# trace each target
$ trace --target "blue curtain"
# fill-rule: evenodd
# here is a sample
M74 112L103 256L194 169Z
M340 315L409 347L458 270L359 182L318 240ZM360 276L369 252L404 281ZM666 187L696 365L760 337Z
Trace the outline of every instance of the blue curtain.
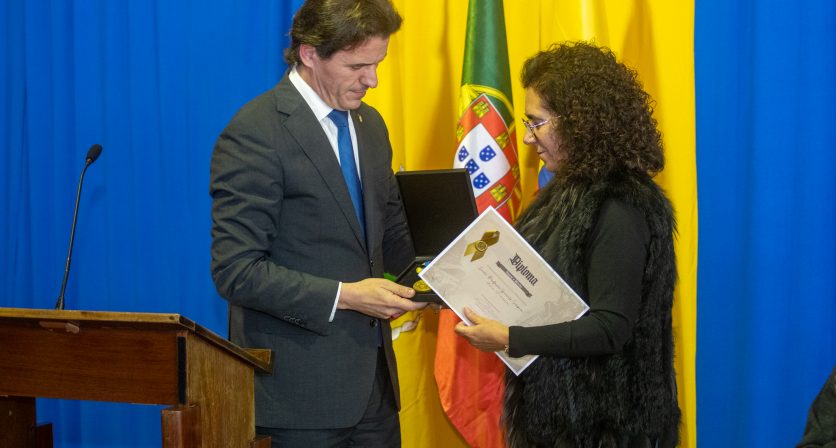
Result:
M0 306L51 308L55 302L64 268L75 190L86 152L92 143L102 143L105 152L87 172L66 299L68 309L181 313L226 336L225 304L217 296L208 274L210 233L208 165L214 139L240 105L275 83L285 68L280 58L291 16L302 0L201 1L165 2L9 0L0 7L0 167L3 205L0 209ZM836 223L836 130L836 8L831 0L802 0L795 3L701 0L696 5L697 154L700 198L698 356L698 442L702 447L791 446L800 439L808 407L836 361L836 243L833 228ZM159 447L159 407L40 399L38 419L55 423L56 446L67 447Z
M0 210L0 306L53 308L64 271L76 187L88 147L97 142L105 148L100 158L87 171L80 207L72 269L66 292L66 309L181 313L220 334L226 336L226 305L216 294L209 275L210 201L208 194L209 162L214 140L240 105L276 83L285 69L282 56L291 17L302 1L135 1L87 0L83 1L9 0L0 5L0 167L3 205ZM160 446L159 407L39 399L39 420L54 422L56 447Z
M697 0L695 44L697 111L697 153L699 198L698 343L697 368L698 444L707 447L791 447L800 440L809 406L836 362L836 244L834 237L836 202L836 9L832 0L804 0L792 2Z

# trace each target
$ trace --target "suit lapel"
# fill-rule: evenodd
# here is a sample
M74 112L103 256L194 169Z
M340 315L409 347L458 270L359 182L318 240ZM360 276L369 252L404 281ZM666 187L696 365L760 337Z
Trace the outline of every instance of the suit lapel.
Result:
M349 224L360 246L365 250L366 242L365 236L361 234L360 227L352 203L339 163L327 138L316 118L301 96L286 76L276 87L277 108L280 113L287 116L284 124L301 149L311 161L329 190L335 199L341 212ZM358 147L364 147L359 141L358 131ZM365 177L361 170L361 177Z

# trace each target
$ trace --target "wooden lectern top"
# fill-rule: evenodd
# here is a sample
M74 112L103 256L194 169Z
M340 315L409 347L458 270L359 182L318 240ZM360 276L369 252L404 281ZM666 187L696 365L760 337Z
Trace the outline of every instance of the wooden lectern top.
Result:
M18 402L23 398L34 421L34 399L38 397L171 405L162 411L163 447L201 446L210 447L240 447L269 446L269 438L256 438L253 395L254 372L272 373L270 350L243 349L179 314L140 313L0 308L0 406L5 395L8 409L19 410ZM25 440L29 429L3 430L5 420L0 419L0 447L4 443L3 432L21 437L12 440Z
M269 373L272 369L269 350L245 350L179 314L0 308L0 395L12 395L160 404L174 404L185 401L183 383L187 368L184 341L191 338L216 349L226 359L241 362L258 372Z
M61 329L72 332L83 327L96 328L144 329L179 330L187 330L228 351L233 355L253 365L256 370L265 373L270 373L272 360L269 350L242 348L180 314L162 313L121 312L11 308L0 307L0 326L13 323L23 323L31 325L38 325L44 328Z

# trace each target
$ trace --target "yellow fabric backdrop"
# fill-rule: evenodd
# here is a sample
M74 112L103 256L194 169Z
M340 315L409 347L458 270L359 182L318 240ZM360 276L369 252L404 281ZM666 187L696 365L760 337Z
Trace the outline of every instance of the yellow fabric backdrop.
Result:
M679 233L676 243L679 279L675 300L674 321L679 397L683 414L682 447L696 447L696 401L695 378L696 323L697 212L693 61L693 1L673 2L662 0L547 0L533 1L505 0L505 16L515 109L519 118L524 106L524 92L519 83L519 72L525 59L556 41L585 39L611 47L623 61L638 71L646 89L657 101L656 116L665 139L666 169L655 179L665 188L676 209ZM403 29L391 38L388 57L379 69L380 86L369 94L366 101L378 108L388 123L394 150L394 168L411 170L449 168L453 159L467 9L466 0L393 0L404 18ZM403 327L394 344L399 363L402 401L401 421L404 447L452 447L467 446L444 416L439 403L432 372L437 316L430 310L407 314L392 323L396 333ZM523 203L527 204L536 190L539 159L522 141L523 133L518 133Z

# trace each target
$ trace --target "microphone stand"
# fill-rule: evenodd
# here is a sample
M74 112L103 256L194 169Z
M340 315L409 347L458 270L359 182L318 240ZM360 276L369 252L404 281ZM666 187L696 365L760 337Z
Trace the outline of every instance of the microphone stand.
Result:
M64 310L64 298L66 286L70 269L72 251L77 218L78 213L83 180L87 169L96 159L101 151L101 146L95 145L88 153L84 167L79 180L75 205L71 229L68 252L66 261L65 270L59 295L56 301L55 310ZM95 146L99 147L98 151L94 151ZM96 154L91 156L92 152Z

